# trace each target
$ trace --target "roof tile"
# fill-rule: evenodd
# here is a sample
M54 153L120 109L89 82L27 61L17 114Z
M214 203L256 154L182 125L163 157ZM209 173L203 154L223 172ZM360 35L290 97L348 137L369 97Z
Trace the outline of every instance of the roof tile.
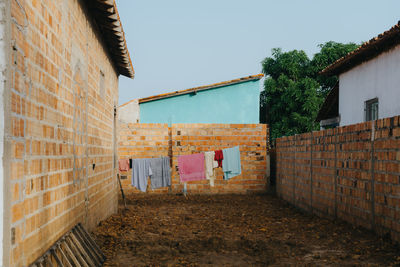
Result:
M360 47L349 53L343 57L337 60L333 63L320 72L320 74L327 75L338 75L345 72L366 61L370 60L375 57L384 52L389 50L395 46L400 44L400 21L390 29L382 33L361 45Z
M108 49L110 55L119 74L132 78L134 77L134 71L127 45L124 32L115 1L116 0L89 0L85 1L89 8L89 10L99 28L101 34Z

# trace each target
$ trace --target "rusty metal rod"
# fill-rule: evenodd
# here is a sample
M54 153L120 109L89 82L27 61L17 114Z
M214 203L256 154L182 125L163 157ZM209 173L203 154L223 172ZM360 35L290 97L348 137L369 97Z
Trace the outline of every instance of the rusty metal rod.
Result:
M46 265L48 264L50 267L54 267L54 265L52 263L51 259L51 255L47 255L49 256L45 257L45 261L43 261L47 264Z
M78 227L76 227L77 232L78 232L83 239L84 239L86 244L90 247L92 252L95 254L96 258L100 264L101 265L104 261L102 256L96 249L92 244L85 233Z
M57 252L55 248L51 248L51 254L57 263L58 267L64 267L64 266L61 260L58 256L56 252Z
M81 235L78 229L75 228L74 230L76 234L76 238L77 236L79 238L81 243L86 249L91 256L93 261L94 261L96 266L101 266L102 264L101 258L100 255L96 254L96 253L87 241Z
M106 258L105 256L102 252L100 248L99 248L97 244L91 236L81 224L78 224L78 227L82 230L84 231L88 238L93 244L93 245L102 257L102 258L104 262Z
M77 226L77 228L81 230L90 242L92 246L93 247L94 247L96 252L101 256L102 260L102 262L104 262L106 258L105 256L95 242L89 234L83 227L80 223Z
M61 246L61 241L58 245L57 243L57 248L59 252L60 252L63 259L64 259L67 266L68 267L73 267L69 259L64 252Z
M75 244L82 255L84 259L88 265L89 266L94 266L94 264L90 257L86 252L86 251L80 243L75 236L74 232L72 231L70 235L71 239L71 241Z
M80 266L80 263L79 262L71 250L67 242L63 242L62 244L66 251L67 255L71 260L73 265L76 266Z
M92 262L93 266L101 266L101 263L97 257L94 251L86 243L80 235L78 231L74 228L73 230L74 236L82 247L83 247L84 251L88 254L88 256Z
M66 239L67 244L69 245L72 251L80 263L79 267L80 266L89 267L83 258L79 250L76 246L71 240L71 238L69 234Z

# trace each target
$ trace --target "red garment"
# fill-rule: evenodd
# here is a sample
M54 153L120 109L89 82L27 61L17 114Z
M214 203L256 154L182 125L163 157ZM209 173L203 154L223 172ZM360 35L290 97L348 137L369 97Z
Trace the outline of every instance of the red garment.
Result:
M222 167L222 160L224 159L222 150L216 150L215 153L214 160L218 162L218 167Z

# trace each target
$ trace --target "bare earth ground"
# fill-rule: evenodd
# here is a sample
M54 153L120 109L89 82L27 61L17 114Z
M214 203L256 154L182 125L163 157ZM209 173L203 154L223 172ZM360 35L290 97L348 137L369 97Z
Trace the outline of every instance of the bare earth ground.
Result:
M400 266L400 247L382 239L365 230L352 227L346 223L329 221L302 213L272 195L188 195L187 197L174 195L161 195L129 194L127 198L128 210L124 210L122 205L119 213L102 222L94 231L94 237L107 258L105 266L189 266L232 266L299 265L352 265Z

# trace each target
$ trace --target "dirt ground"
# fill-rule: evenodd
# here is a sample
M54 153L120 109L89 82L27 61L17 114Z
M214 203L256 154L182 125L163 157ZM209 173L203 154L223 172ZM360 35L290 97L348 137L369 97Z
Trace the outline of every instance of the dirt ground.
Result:
M120 212L100 224L93 233L97 242L107 257L106 266L237 266L294 265L353 265L400 266L400 249L398 245L394 245L388 240L384 240L365 230L352 227L344 222L334 222L304 214L273 196L267 195L191 195L187 196L131 194L127 196L128 210L120 206Z

